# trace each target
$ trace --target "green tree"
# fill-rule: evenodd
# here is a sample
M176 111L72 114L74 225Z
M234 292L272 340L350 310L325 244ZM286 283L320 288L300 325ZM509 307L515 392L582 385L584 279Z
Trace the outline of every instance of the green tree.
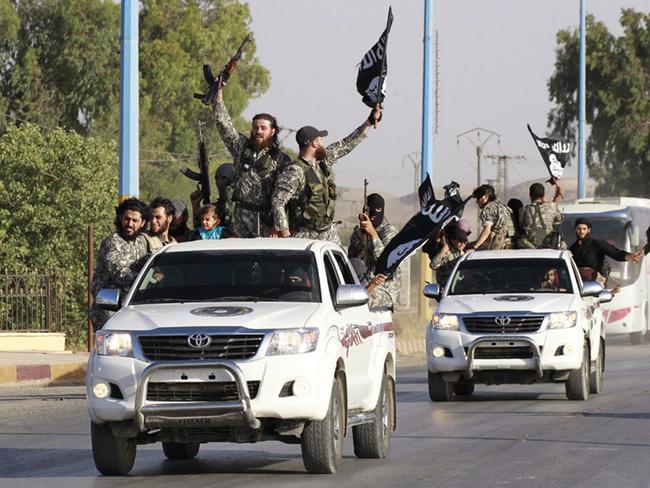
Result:
M68 284L69 302L67 322L69 345L83 347L85 326L87 227L92 226L98 241L112 231L117 187L116 145L60 129L45 131L31 124L26 124L20 127L11 126L0 138L0 249L0 268L20 272L48 270L66 273Z
M593 16L587 16L586 47L587 90L586 95L587 121L591 129L587 145L587 162L591 175L597 182L596 192L600 195L650 196L650 87L650 14L623 8L620 20L623 32L619 38L609 32L603 22L596 21ZM555 70L548 83L550 98L555 105L549 114L549 125L557 134L570 139L576 139L578 112L577 92L578 82L578 49L579 39L577 29L561 30L557 35L557 42Z
M62 127L105 140L117 140L119 129L119 94L120 6L113 2L98 0L0 0L0 27L7 27L0 34L0 107L9 120L27 120L46 127ZM211 110L191 95L206 88L201 65L209 62L216 72L226 63L248 31L252 20L248 6L234 0L189 0L182 2L142 0L139 18L141 194L146 200L158 195L186 198L195 186L178 172L180 168L197 160L196 120L208 122L205 133L215 163L225 162L228 156L213 125ZM248 46L225 92L226 102L238 126L247 131L247 124L239 117L251 97L257 97L269 87L269 72L257 62L254 39Z

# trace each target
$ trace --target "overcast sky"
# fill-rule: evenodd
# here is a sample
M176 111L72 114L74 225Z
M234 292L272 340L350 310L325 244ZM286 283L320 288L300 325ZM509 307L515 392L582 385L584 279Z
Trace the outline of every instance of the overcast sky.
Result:
M383 121L358 148L336 164L337 184L361 188L364 176L369 179L372 191L382 191L402 195L413 191L414 179L413 166L402 159L421 148L423 25L424 0L249 0L259 60L271 71L271 87L261 98L252 101L245 114L250 116L262 111L276 115L281 125L295 129L308 124L329 130L328 143L340 139L361 123L369 113L355 89L357 64L384 29L388 7L392 4L395 18L389 40L387 94ZM485 154L526 155L526 161L512 163L509 178L511 184L546 175L544 166L526 128L528 122L540 137L546 134L547 113L551 109L546 83L553 72L557 32L566 27L577 27L579 20L579 0L434 0L434 28L439 32L440 68L439 130L434 140L433 180L436 187L453 179L471 186L476 182L475 148L464 138L458 145L456 135L478 126L501 134L499 146L494 138L485 145ZM587 11L606 23L614 33L620 34L619 18L621 8L630 7L640 11L650 11L650 0L587 0ZM496 166L486 159L482 166L483 180L496 177ZM564 176L575 177L577 163L573 161ZM295 140L291 134L284 144L295 149Z

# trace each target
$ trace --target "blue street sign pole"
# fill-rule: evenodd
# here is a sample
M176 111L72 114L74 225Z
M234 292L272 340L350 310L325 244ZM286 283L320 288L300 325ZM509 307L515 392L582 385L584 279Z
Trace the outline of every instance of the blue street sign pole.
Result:
M584 198L586 195L586 156L585 133L586 106L585 99L586 90L585 41L586 32L585 23L585 6L586 0L580 0L579 59L579 81L578 96L579 100L578 155L578 198Z
M120 128L119 159L120 163L118 201L122 201L127 198L139 195L139 89L138 56L138 0L122 0L121 9L121 73L120 96Z
M424 181L428 173L432 175L432 152L433 148L432 131L434 113L433 100L434 102L432 79L432 42L434 29L433 28L433 0L425 0L424 5L423 73L422 133L421 152L421 181Z

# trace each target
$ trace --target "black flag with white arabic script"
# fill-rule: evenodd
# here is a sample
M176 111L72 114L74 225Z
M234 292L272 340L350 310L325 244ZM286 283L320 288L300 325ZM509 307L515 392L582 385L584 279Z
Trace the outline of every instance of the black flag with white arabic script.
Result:
M547 167L552 179L560 179L569 160L571 149L571 143L562 141L557 139L547 138L540 138L534 133L529 125L526 125Z
M392 24L393 20L392 8L389 8L387 23L386 27L377 43L370 48L359 64L358 74L356 84L357 90L362 97L362 102L372 108L383 102L386 93L385 88L385 83L387 72L387 58L386 54L388 37Z
M459 186L455 183L445 186L445 197L441 200L436 200L430 178L428 176L420 186L418 192L420 200L420 212L411 218L395 237L386 246L376 262L375 273L390 276L396 271L399 265L456 217L461 215L466 202L471 198L471 196L464 200L459 196Z

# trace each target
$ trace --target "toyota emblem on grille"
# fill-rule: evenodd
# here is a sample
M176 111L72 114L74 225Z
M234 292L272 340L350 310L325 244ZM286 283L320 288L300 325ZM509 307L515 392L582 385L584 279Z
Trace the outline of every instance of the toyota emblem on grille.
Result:
M206 348L211 343L211 339L208 335L201 333L196 333L188 336L187 341L188 345L193 348L200 349Z
M496 316L494 320L496 324L502 326L506 326L510 324L511 320L511 318L507 316Z

